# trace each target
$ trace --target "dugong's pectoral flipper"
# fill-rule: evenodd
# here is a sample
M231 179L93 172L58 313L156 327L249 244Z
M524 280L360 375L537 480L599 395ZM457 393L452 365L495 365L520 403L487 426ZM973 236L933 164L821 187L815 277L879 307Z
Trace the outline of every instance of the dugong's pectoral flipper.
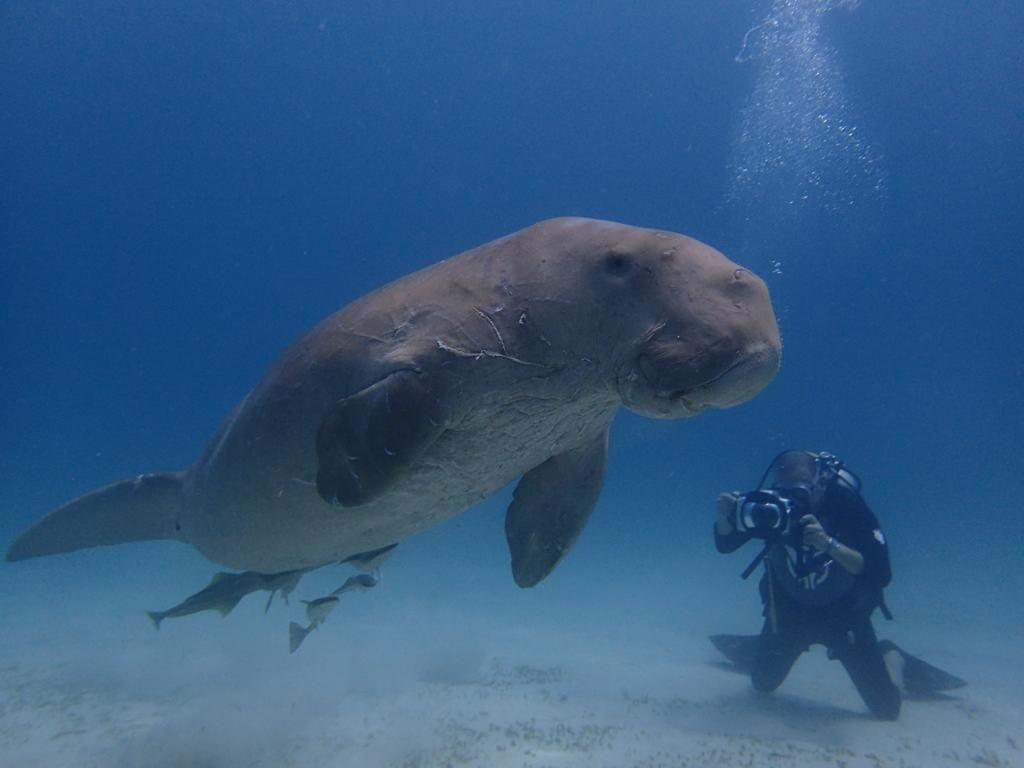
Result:
M415 368L395 371L374 384L333 404L319 427L316 444L318 460L317 488L320 496L330 503L336 501L345 506L355 506L369 502L384 492L446 430L449 415L439 393L440 386L431 375Z
M178 539L177 522L180 511L182 486L184 473L154 473L119 482L84 495L49 513L16 540L7 552L7 560L14 561L86 548L137 541L163 539Z
M514 579L520 587L533 587L548 575L574 543L587 521L601 490L606 463L608 434L606 429L596 439L577 449L553 456L524 475L515 489L506 517L506 537L510 549Z

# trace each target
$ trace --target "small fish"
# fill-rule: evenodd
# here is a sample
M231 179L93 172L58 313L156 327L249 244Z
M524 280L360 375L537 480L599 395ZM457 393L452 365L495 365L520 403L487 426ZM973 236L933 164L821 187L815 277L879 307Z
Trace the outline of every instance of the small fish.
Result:
M327 596L310 601L302 601L306 606L307 619L312 627L318 626L324 622L329 614L339 601L337 597L331 596Z
M207 610L216 610L223 616L227 616L243 597L253 592L270 590L272 599L274 591L280 591L284 597L291 592L305 571L299 570L271 574L264 574L250 571L238 573L221 572L216 574L206 588L188 597L177 605L165 611L146 611L147 615L158 631L162 621L167 618L176 618Z
M394 551L399 544L395 543L382 548L366 552L353 555L341 561L344 564L350 564L354 567L364 572L375 572L380 566Z
M296 622L291 622L289 627L290 639L290 652L293 653L301 644L309 633L321 625L339 601L338 597L328 596L309 601L305 601L308 626L304 628Z
M379 576L367 573L363 573L351 576L344 582L342 586L334 590L330 595L340 595L348 591L361 591L375 587L379 582Z

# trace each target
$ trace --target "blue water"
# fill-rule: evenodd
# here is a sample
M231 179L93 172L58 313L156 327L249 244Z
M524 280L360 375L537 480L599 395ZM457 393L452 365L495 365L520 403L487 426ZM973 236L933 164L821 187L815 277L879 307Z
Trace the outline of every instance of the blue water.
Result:
M5 544L44 512L86 490L139 472L187 467L221 419L292 338L374 286L552 215L582 215L683 232L713 245L768 280L784 340L781 374L758 398L740 407L683 422L654 422L624 413L614 424L607 484L587 532L546 585L523 595L511 586L501 529L506 495L402 547L408 573L391 590L451 604L465 594L517 605L518 621L615 614L593 590L581 609L575 596L599 583L621 601L645 594L642 618L663 629L704 635L724 628L691 622L692 602L719 580L739 602L718 604L713 617L735 632L757 627L756 603L736 575L746 561L712 556L709 529L718 490L753 486L771 457L786 446L832 450L857 471L890 538L895 573L889 604L912 620L921 602L943 606L944 621L985 632L993 643L1024 631L1020 543L1024 535L1024 321L1021 309L1024 152L1024 6L1017 2L765 0L721 3L584 1L302 2L141 3L5 2L0 10L0 504L0 538ZM63 614L83 607L45 589L63 574L98 603L124 605L125 614L175 601L202 585L215 568L167 543L0 567L0 587L16 620L20 594L47 594L48 611L25 599L38 635L63 635ZM225 642L229 622L201 624L210 643ZM962 662L968 650L951 640L936 650Z

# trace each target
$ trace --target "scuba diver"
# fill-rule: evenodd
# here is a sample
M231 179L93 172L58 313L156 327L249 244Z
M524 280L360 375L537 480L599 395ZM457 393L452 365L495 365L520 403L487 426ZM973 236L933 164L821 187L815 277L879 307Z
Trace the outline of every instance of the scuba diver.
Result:
M715 635L711 639L718 649L738 667L749 673L755 690L773 692L784 680L798 657L813 644L825 645L830 659L840 660L869 710L881 720L896 720L902 703L901 688L911 693L928 693L962 686L965 682L906 653L889 641L879 641L870 617L877 607L890 619L882 594L892 577L886 539L876 517L860 493L860 480L833 454L788 450L776 457L764 474L758 491L723 493L718 496L714 538L719 553L733 552L752 538L763 542L761 551L743 574L744 579L763 561L765 570L759 586L765 620L759 636Z

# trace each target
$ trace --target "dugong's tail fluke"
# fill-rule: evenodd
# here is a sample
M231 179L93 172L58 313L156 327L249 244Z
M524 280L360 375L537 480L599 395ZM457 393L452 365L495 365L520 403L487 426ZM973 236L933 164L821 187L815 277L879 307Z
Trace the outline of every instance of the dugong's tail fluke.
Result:
M8 562L87 548L136 541L179 538L176 523L180 510L184 472L147 474L107 486L80 497L49 513L13 542L6 555Z

